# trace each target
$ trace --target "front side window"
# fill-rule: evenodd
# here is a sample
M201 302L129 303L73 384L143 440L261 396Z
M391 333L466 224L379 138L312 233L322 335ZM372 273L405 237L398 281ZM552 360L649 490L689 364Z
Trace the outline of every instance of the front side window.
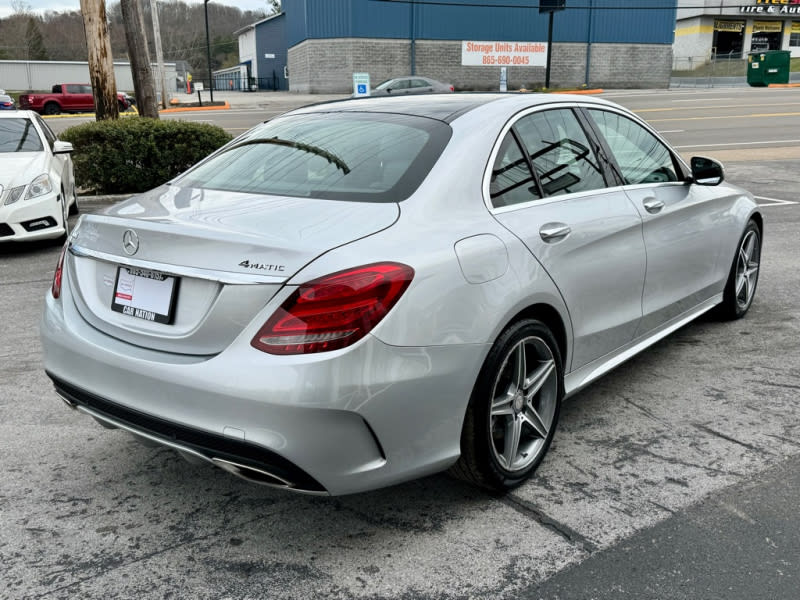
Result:
M514 127L527 151L538 176L545 196L551 196L600 189L607 187L600 165L587 137L576 117L569 108L537 112L526 116L517 121Z
M589 110L588 112L606 141L619 167L623 180L627 185L670 182L679 180L672 155L665 145L639 124L624 116L614 112L599 110Z
M57 137L50 128L44 120L38 115L34 115L36 122L40 128L48 144L52 150Z
M4 153L21 152L36 152L43 151L43 146L39 135L33 123L30 119L22 118L2 118L0 121L0 152Z
M237 142L176 180L177 185L249 193L375 202L397 202L409 197L430 171L450 137L452 129L444 123L436 120L413 116L358 113L296 115L273 120L240 137Z

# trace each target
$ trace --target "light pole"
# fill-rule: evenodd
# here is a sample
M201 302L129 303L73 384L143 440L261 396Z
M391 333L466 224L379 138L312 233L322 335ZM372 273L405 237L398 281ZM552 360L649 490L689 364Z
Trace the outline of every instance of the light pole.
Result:
M207 5L210 0L204 0L205 20L206 37L207 45L207 64L209 77L210 91L210 95L212 104L214 100L213 95L214 85L211 67L210 37L209 34L208 11Z

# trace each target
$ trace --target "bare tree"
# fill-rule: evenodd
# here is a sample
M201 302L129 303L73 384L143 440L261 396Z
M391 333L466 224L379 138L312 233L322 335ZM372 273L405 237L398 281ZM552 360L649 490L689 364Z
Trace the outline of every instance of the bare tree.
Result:
M266 2L267 6L267 10L268 14L278 14L281 12L282 8L281 4L281 0L267 0Z
M10 4L15 14L28 14L31 10L31 4L23 0L11 0Z
M44 40L36 19L32 17L29 17L26 30L26 35L27 55L29 60L46 61L50 59L49 55L45 46Z
M141 116L159 119L152 69L148 55L145 25L140 0L121 0L121 5L129 56L133 77L137 107Z
M90 79L94 95L96 120L115 119L119 117L119 111L116 86L111 49L108 33L105 6L104 0L80 0L81 10L83 15L85 35L87 44Z

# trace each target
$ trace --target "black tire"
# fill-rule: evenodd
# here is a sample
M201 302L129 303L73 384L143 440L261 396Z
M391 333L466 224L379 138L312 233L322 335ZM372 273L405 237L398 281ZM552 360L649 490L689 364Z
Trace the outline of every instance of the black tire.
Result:
M56 244L63 245L69 237L69 212L67 208L67 198L65 194L63 188L60 195L59 200L61 207L62 220L64 228L64 233L56 239Z
M120 113L122 113L128 110L128 108L123 101L118 101L118 109Z
M75 190L73 185L73 196L74 200L73 204L69 207L69 215L72 216L78 215L80 211L79 212L79 207L77 197Z
M550 445L557 425L563 393L563 365L558 345L550 330L541 321L526 319L513 324L503 332L491 349L483 365L468 405L461 437L461 456L450 472L454 476L489 490L503 492L513 489L527 480L540 464ZM518 427L517 446L513 444L514 432ZM527 388L519 382L531 382Z
M61 111L60 107L57 103L53 102L49 102L44 105L43 112L46 115L58 115Z
M723 320L734 320L744 317L751 305L755 295L760 267L761 247L761 231L754 220L750 220L747 225L737 245L723 295L723 300L715 309L715 316Z

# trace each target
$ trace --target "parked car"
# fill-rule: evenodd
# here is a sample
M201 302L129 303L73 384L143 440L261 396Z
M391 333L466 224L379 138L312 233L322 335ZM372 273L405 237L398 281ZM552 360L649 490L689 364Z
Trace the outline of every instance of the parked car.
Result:
M370 92L370 96L400 95L434 93L450 93L454 92L454 86L450 84L440 82L426 77L412 76L391 79L381 83Z
M0 94L0 110L16 110L16 106L12 97L4 94Z
M315 494L346 494L381 487L451 468L455 474L484 487L503 491L523 483L542 461L556 430L561 400L712 308L725 318L742 318L753 302L759 270L763 220L750 193L725 182L721 164L698 156L688 166L654 129L628 111L607 101L563 95L466 94L349 100L298 109L250 130L171 182L95 215L85 215L61 253L40 325L45 369L65 402L99 421L255 482Z
M41 93L23 94L19 96L19 104L22 109L35 111L45 115L55 115L64 112L70 113L81 112L93 112L95 109L93 91L90 84L57 84L52 86L52 93ZM123 93L117 93L119 111L126 111L129 106L128 101Z
M59 140L38 114L30 111L2 111L0 115L0 217L0 243L14 241L29 241L38 239L66 237L69 230L68 215L77 213L73 166L70 154L73 150L71 144Z

